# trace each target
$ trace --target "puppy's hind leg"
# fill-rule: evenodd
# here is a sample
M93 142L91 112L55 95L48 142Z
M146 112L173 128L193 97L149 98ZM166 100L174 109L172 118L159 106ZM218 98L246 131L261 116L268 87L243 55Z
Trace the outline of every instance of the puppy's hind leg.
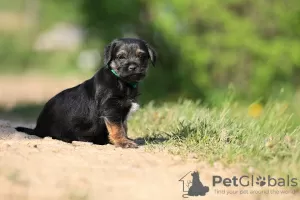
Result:
M127 128L123 123L119 123L111 122L107 120L105 120L105 122L109 135L109 140L116 146L118 146L124 148L137 148L138 146L135 142L131 140L126 137L126 133L125 128L127 129Z

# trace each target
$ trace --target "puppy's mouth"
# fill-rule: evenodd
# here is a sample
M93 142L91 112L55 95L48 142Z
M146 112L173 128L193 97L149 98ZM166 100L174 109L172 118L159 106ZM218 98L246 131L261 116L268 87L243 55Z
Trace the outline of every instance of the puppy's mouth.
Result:
M131 82L138 82L142 80L146 75L145 73L133 73L135 74L131 74L126 77L126 81L127 80Z

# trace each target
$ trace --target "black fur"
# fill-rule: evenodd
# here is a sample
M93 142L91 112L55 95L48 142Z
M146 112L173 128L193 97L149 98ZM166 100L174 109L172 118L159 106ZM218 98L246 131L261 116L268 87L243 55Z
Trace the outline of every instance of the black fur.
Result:
M154 49L149 46L145 41L139 39L127 38L124 38L115 40L104 49L104 66L98 70L94 76L88 80L74 87L65 90L52 97L45 105L37 120L36 128L32 129L17 126L16 130L41 137L49 136L55 139L62 140L66 142L79 141L85 141L92 142L96 144L105 144L109 143L108 134L104 119L110 122L119 123L125 120L132 103L137 101L138 92L138 88L132 87L129 83L137 83L145 77L148 67L148 59L155 65L156 55ZM118 77L111 72L112 68L120 76ZM137 49L143 50L141 54L137 54Z

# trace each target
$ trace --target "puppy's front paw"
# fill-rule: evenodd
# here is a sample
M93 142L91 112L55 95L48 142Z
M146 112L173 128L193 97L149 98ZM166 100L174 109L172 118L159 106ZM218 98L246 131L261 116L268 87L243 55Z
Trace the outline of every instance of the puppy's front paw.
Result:
M115 146L123 148L138 148L138 145L134 142L130 140L121 140L123 141L119 141L115 143Z

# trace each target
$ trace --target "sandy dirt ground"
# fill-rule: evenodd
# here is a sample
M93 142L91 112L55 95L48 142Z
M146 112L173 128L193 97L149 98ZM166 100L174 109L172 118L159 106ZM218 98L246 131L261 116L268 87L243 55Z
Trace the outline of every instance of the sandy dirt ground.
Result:
M156 150L148 151L146 147L141 145L138 149L123 149L108 145L101 146L88 143L77 142L70 144L48 138L43 139L17 132L12 128L16 125L25 125L18 121L7 121L3 118L0 122L0 200L102 200L117 200L122 199L127 200L175 200L184 199L182 195L188 193L183 191L182 177L187 174L183 179L187 185L193 179L189 172L195 170L199 172L202 185L210 187L205 196L188 197L188 199L207 199L212 200L216 199L235 200L241 199L258 200L300 199L299 194L292 194L293 190L285 190L289 194L244 194L251 192L258 193L262 191L261 187L236 187L212 186L212 177L217 175L223 177L241 176L243 174L236 168L224 168L219 163L212 166L204 162L195 161L192 157L186 161L177 156L170 155L163 151ZM42 101L46 98L62 88L75 83L64 80L62 83L49 84L51 89L45 90L48 86L44 83L38 84L24 78L24 85L29 84L34 88L31 97L25 97L26 101L35 100ZM1 94L6 94L5 100L1 100L3 104L13 105L9 99L14 99L14 103L22 101L21 91L13 94L7 90L7 88L16 90L17 86L13 86L12 81L10 87L2 87L9 84L0 79ZM262 187L265 189L282 193L283 189ZM228 194L228 192L235 192L238 194ZM27 124L31 128L35 124Z

